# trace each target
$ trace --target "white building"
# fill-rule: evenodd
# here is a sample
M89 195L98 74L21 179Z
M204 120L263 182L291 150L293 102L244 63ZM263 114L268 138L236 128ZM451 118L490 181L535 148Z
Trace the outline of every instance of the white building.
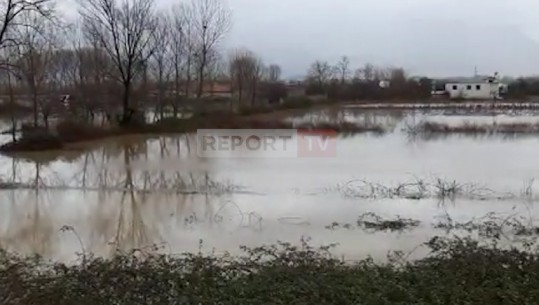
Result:
M445 90L451 99L473 99L490 100L503 99L503 93L507 90L507 86L499 81L496 76L492 77L478 77L467 79L463 79L456 81L448 81L445 85Z

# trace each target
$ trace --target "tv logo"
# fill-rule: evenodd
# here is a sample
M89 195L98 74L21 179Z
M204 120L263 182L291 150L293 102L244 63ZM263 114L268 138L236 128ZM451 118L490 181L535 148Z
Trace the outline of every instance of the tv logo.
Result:
M240 129L236 130L197 130L197 152L200 157L207 158L313 158L336 157L336 132L332 130L301 130L291 129L275 130Z
M298 149L298 157L312 158L335 157L337 153L336 146L337 146L336 141L336 132L332 130L299 130L297 134L298 136L298 141L297 145Z

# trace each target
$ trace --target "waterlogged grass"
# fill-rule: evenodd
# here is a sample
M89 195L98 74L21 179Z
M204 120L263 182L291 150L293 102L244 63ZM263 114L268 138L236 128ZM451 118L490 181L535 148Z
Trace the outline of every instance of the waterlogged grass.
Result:
M418 131L425 133L448 133L471 134L485 134L489 133L512 134L534 134L539 133L539 123L509 123L487 124L481 124L466 122L460 125L449 125L444 123L430 122L424 122L416 127Z
M9 153L69 149L73 144L88 141L94 141L111 137L144 134L158 135L192 133L200 129L293 129L334 131L337 135L348 136L361 133L368 133L383 134L387 131L380 125L366 124L358 124L346 122L323 122L319 123L307 122L299 124L278 119L259 119L248 116L243 116L232 114L213 115L197 116L185 119L179 118L165 118L153 123L143 123L126 126L111 126L103 127L68 121L59 123L55 132L46 133L42 135L22 138L14 142L9 142L0 146L0 152Z
M502 239L522 243L536 242L539 237L539 227L532 218L527 218L523 216L514 214L510 215L506 215L490 212L481 217L477 217L466 221L456 221L448 214L443 215L430 225L431 229L445 231L446 235L462 232L473 234L483 239L498 240ZM359 216L355 224L334 222L324 228L331 230L346 229L348 230L359 229L368 233L385 232L400 232L409 231L417 228L422 224L421 221L397 216L392 219L384 218L374 213L370 212Z
M86 257L79 264L70 266L49 263L39 258L22 258L0 251L0 304L52 304L285 304L430 304L539 304L539 256L530 246L527 250L501 249L494 243L485 246L469 239L452 239L434 238L425 244L432 252L427 258L412 262L400 260L398 255L391 255L388 263L379 264L370 259L352 263L346 263L330 254L331 247L313 248L305 242L299 247L284 243L256 248L243 248L245 254L239 257L188 254L178 257L162 255L141 255L140 251L117 255L108 260Z

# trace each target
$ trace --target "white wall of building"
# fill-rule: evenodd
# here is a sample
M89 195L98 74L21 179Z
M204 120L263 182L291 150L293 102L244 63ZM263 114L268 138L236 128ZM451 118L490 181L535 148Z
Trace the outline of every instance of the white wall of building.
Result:
M500 98L499 91L499 83L488 83L447 83L445 88L451 99L489 99Z

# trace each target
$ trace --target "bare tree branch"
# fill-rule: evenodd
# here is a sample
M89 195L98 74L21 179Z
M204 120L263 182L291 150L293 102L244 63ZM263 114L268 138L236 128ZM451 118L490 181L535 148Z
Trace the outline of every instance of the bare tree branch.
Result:
M229 66L229 72L234 91L237 93L237 99L240 106L245 106L244 103L245 93L250 93L249 98L252 106L254 106L257 94L258 85L262 77L262 73L264 69L262 61L252 52L248 50L237 50L231 55Z
M214 52L218 45L231 28L231 11L219 0L192 0L190 10L193 26L197 64L198 90L197 95L199 98L202 94L205 77L205 73L208 66L209 55Z
M79 0L81 8L80 13L84 21L87 36L92 37L109 56L117 71L117 79L124 88L122 103L123 108L122 123L129 123L134 111L130 104L133 80L143 72L148 58L152 53L151 48L152 36L156 28L156 20L154 12L154 0Z
M20 21L22 14L26 12L32 13L48 18L53 18L54 14L54 0L4 0L0 2L0 47L2 47L9 41L13 42L13 37L11 37L12 32L18 27L32 26L31 25Z

